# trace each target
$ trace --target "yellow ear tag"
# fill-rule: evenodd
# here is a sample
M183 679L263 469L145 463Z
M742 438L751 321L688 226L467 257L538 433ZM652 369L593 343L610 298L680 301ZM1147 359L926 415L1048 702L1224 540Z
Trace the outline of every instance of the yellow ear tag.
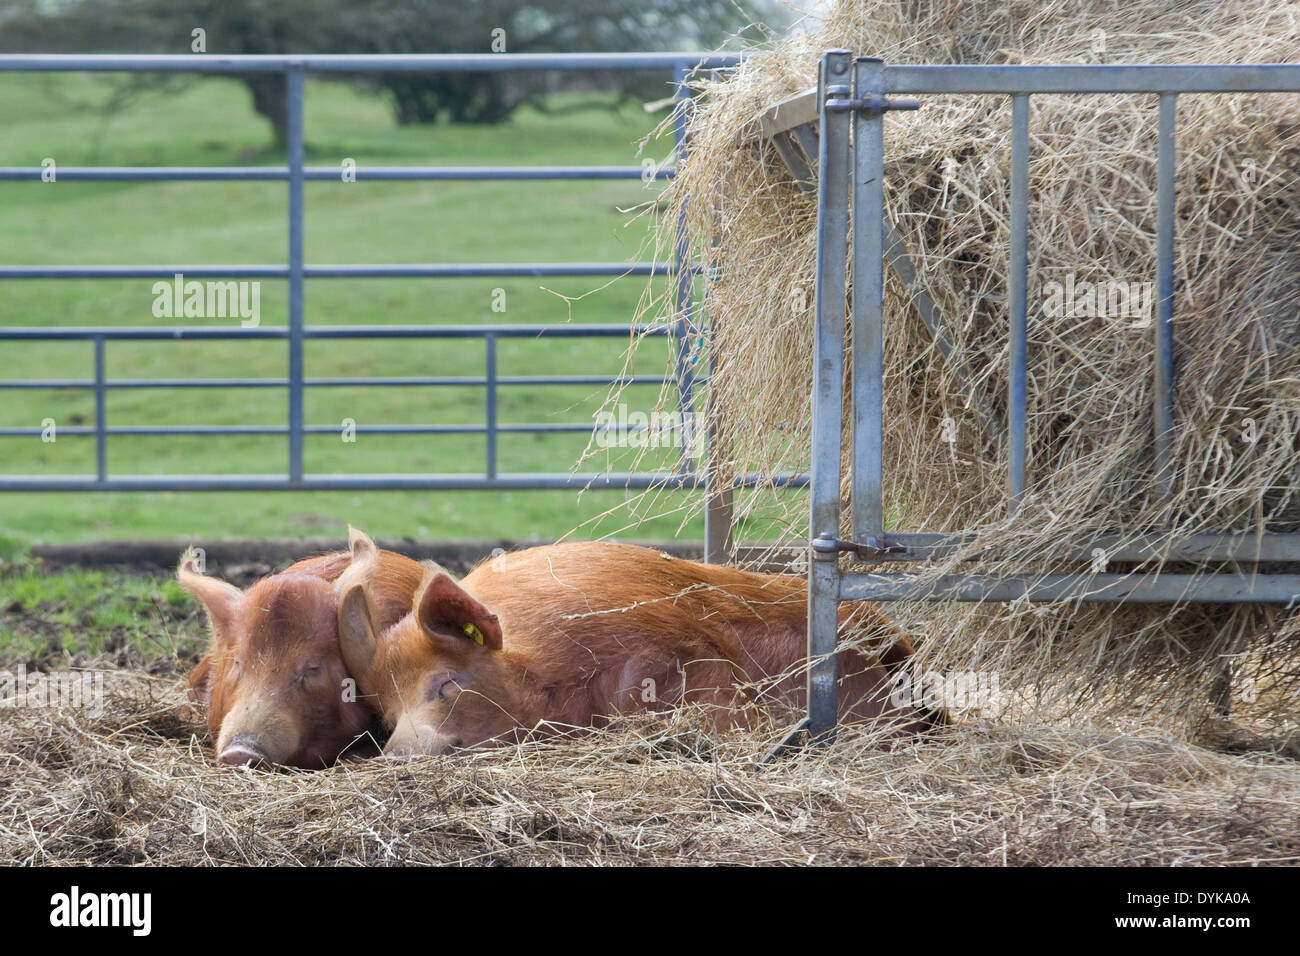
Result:
M468 622L464 624L462 629L464 634L472 639L479 645L483 645L485 639L483 634L479 628L473 623Z

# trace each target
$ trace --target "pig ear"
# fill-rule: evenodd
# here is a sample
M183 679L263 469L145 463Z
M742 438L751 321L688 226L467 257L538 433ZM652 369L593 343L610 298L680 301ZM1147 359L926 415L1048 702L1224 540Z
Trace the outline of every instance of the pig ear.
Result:
M342 598L354 584L368 585L378 564L378 550L372 539L363 532L349 525L349 550L351 554L351 562L340 576L335 587L336 594Z
M361 530L349 525L349 538L348 545L354 564L360 561L372 564L377 560L378 550L373 540Z
M470 595L444 571L429 569L415 606L416 617L427 633L438 638L472 642L491 650L500 650L503 643L499 620L485 606Z
M222 642L230 632L242 606L244 595L239 589L228 583L205 575L199 569L196 552L191 547L182 555L177 570L177 579L182 588L200 600L208 616L214 639L218 643Z
M340 647L348 670L355 676L368 674L376 649L375 634L366 591L377 564L378 553L374 542L363 532L349 526L349 549L352 555L351 563L338 580L335 590L339 597L337 616Z
M346 588L340 596L337 614L340 647L346 668L354 677L363 678L369 673L376 651L376 643L364 582L356 581Z

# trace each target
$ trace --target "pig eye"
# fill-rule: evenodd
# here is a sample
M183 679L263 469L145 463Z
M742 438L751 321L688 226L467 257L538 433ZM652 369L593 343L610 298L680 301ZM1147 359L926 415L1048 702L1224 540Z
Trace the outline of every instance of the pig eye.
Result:
M431 684L428 699L450 700L462 689L455 676L437 679Z
M322 672L322 666L316 663L309 663L303 667L297 678L298 682L305 682L313 679L319 676Z

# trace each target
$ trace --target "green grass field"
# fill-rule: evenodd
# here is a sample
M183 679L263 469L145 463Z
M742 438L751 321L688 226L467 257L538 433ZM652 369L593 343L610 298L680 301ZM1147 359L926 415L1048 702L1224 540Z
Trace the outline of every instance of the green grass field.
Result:
M584 527L583 536L616 533L631 522L624 492L472 492L0 494L0 537L15 543L143 537L286 536L339 533L349 521L379 536L543 538L561 534L612 510L607 518ZM658 194L638 181L572 183L309 183L306 188L306 259L310 263L577 261L634 261L642 257L648 218L636 214ZM286 189L282 183L21 183L0 183L0 262L8 264L144 264L283 263L286 257ZM266 123L252 112L245 89L233 80L207 79L144 95L108 121L90 107L108 93L101 76L0 76L0 165L35 166L48 156L61 166L282 164ZM503 126L395 126L385 103L340 84L309 82L305 101L309 164L552 164L635 165L668 157L670 141L639 144L659 119L636 104L547 115L527 109ZM581 323L631 321L646 280L626 279L310 280L305 288L308 324ZM154 279L102 281L9 281L0 300L0 324L22 326L220 324L236 319L157 319L152 313ZM288 463L284 436L116 437L110 439L108 467L112 474L284 473ZM479 387L311 388L304 399L307 424L482 424L485 392ZM306 437L305 468L309 473L483 472L485 445L482 436L362 436L352 445L331 434ZM273 377L287 374L287 346L281 342L115 342L105 351L108 377ZM109 391L108 424L285 424L288 398L281 389L132 389ZM484 352L481 341L308 342L306 376L482 375ZM623 340L519 340L499 343L500 375L617 373L623 366ZM500 389L501 423L591 422L605 388L512 386ZM36 437L0 438L0 473L32 475L94 473L94 437L64 436L49 444ZM0 427L91 425L94 421L93 394L80 390L0 390ZM87 379L94 373L90 343L6 343L3 378ZM501 435L500 472L571 470L589 437ZM639 525L637 537L700 536L702 528L669 512ZM285 282L265 281L261 290L261 322L266 327L285 323ZM656 355L643 348L635 371L660 375L667 344ZM641 385L628 394L637 407L652 408L658 387ZM654 510L672 512L685 497L661 496ZM491 311L496 288L505 290L506 312Z
M170 577L70 568L52 573L35 563L21 562L0 568L0 665L28 664L32 666L65 667L74 656L167 674L182 674L194 663L208 643L204 617L194 600Z

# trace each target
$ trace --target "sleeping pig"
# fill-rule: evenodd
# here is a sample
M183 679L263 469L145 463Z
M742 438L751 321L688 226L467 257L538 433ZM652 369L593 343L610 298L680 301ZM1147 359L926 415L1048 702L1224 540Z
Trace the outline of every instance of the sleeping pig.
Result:
M220 762L231 765L322 767L330 764L372 725L374 709L356 694L341 656L337 628L335 581L350 564L349 552L336 552L300 561L280 573L264 577L245 590L201 573L193 549L183 554L176 575L181 586L202 602L210 624L211 647L193 670L190 680L190 701L204 706ZM392 551L377 551L370 595L376 617L391 624L407 613L426 568Z

